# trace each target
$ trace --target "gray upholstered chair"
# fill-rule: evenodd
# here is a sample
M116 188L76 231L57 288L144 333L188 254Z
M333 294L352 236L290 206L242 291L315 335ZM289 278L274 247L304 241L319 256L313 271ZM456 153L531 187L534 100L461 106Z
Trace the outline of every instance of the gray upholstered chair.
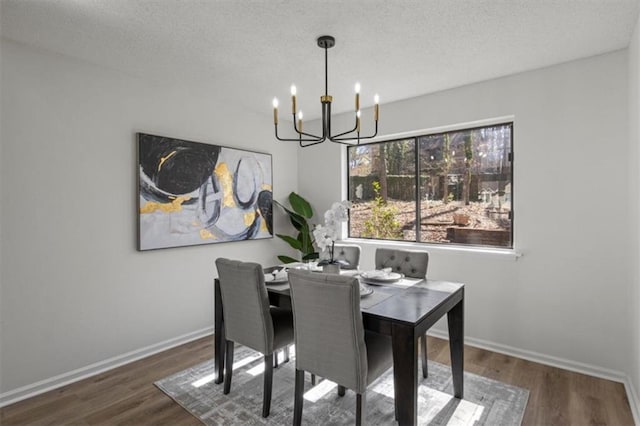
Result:
M360 305L360 292L357 278L330 274L320 274L307 271L289 271L289 275L295 328L296 368L294 414L294 425L300 425L302 416L305 370L337 383L339 396L345 395L345 388L351 389L357 393L356 424L361 425L366 412L366 402L365 393L368 385L393 365L391 337L364 330Z
M228 394L230 390L233 367L234 341L264 354L264 364L263 417L267 417L270 411L274 358L274 352L293 343L293 319L291 310L270 306L267 291L265 286L263 268L258 263L248 263L221 258L217 258L216 262L219 278L223 307L224 326L226 342L226 350L224 384L224 394Z
M375 263L376 269L391 268L393 272L401 273L410 278L426 278L428 266L429 256L428 252L423 251L401 250L394 249L378 248L375 254ZM425 334L421 339L422 365L422 371L424 379L428 376L427 345L427 338Z
M342 261L345 262L341 264L341 269L347 270L351 270L358 269L359 266L360 254L361 251L360 246L352 244L334 244L334 260ZM320 259L328 259L329 255L328 251L320 252Z

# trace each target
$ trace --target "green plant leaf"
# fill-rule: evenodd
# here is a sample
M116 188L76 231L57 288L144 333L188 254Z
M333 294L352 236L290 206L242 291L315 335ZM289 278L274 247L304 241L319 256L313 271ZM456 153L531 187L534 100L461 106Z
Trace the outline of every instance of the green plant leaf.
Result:
M296 230L300 231L304 228L308 229L308 225L306 219L302 216L292 211L280 203L274 200L274 202L282 208L288 215L292 224Z
M273 200L274 203L282 208L287 214L293 227L298 231L296 238L287 235L277 234L277 236L289 244L293 248L301 252L301 256L306 256L311 255L314 259L313 254L315 250L313 246L313 236L310 232L311 228L304 215L311 217L313 213L311 207L307 201L299 195L291 192L289 199L293 209L300 212L293 211L276 200ZM288 256L277 256L282 261L298 261Z
M309 260L318 259L319 257L319 253L317 252L313 252L308 254L304 256L303 256L302 260Z
M299 260L288 256L282 255L278 255L280 256L277 256L280 261L285 264L299 262Z
M311 206L308 201L301 196L294 192L291 192L289 196L289 201L292 208L296 213L308 219L313 216L313 211Z
M304 231L308 232L309 227L307 222L305 218L293 212L289 211L288 211L291 223L298 231Z
M309 233L308 230L305 230L300 232L297 237L297 241L299 241L301 246L300 251L304 254L306 254L314 252L313 242Z
M293 248L300 251L302 250L302 243L298 240L288 235L276 234L277 236L286 242Z

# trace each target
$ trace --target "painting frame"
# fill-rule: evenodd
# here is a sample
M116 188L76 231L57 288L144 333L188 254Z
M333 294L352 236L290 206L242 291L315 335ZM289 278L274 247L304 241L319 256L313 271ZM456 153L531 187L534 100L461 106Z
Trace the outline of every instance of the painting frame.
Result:
M138 132L136 136L137 150L137 250L141 251L273 238L273 171L271 154L221 145Z

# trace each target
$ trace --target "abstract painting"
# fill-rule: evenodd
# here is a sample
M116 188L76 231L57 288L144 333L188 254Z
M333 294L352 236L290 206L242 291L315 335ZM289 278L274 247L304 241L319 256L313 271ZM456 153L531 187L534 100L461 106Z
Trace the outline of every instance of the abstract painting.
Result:
M145 250L273 237L272 220L272 170L271 155L226 147L147 134L138 132L139 201L139 223L138 250Z

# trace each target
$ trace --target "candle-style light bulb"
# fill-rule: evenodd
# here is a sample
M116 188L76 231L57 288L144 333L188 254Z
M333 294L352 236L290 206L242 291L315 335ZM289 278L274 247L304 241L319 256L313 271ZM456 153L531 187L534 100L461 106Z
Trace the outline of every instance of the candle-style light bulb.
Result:
M299 111L298 116L298 132L302 132L303 126L302 119L303 121L303 112L301 111Z
M295 115L297 107L296 98L296 94L297 90L295 85L292 84L291 87L292 105L292 113Z
M355 107L356 111L359 111L360 107L360 83L358 82L356 82L355 87Z
M278 123L278 100L275 96L273 99L273 110L274 124L277 125Z
M356 94L360 93L361 87L360 83L358 82L356 82L355 85L355 92Z
M376 94L374 96L374 121L376 121L377 123L379 116L379 96L380 95Z

